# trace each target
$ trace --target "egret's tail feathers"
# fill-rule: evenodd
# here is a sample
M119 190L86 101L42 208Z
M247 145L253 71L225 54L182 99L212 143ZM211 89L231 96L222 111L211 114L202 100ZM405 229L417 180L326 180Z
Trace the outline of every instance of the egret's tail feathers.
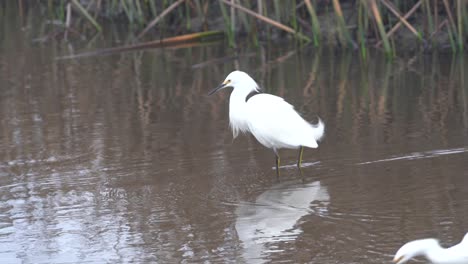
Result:
M316 124L311 124L311 125L313 129L313 136L316 141L320 141L323 137L324 136L325 126L321 119L319 117L318 119L318 123Z
M318 148L317 140L316 142L314 139L310 139L309 142L302 144L303 146L311 148Z
M308 123L311 129L307 129L303 135L303 137L305 140L300 143L300 145L311 148L317 148L318 146L317 140L318 141L323 138L325 127L325 126L321 119L319 118L317 123L316 124L312 124ZM312 138L311 136L312 133Z

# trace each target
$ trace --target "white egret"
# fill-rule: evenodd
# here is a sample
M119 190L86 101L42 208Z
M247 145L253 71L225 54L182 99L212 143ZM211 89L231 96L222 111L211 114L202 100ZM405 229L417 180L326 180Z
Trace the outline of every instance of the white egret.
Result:
M402 246L397 252L394 258L393 262L397 264L401 264L406 262L411 259L418 256L425 256L431 263L436 264L468 264L468 233L466 233L464 237L460 243L449 248L442 248L439 244L438 240L432 238L416 240L407 243Z
M277 173L279 176L280 157L277 150L281 148L299 149L299 155L297 165L300 169L302 163L303 147L318 148L317 141L321 139L324 133L324 123L319 119L317 124L313 125L304 120L295 110L293 106L280 97L262 92L255 81L246 73L241 71L232 71L226 78L224 82L210 92L209 95L213 94L222 89L228 87L234 87L230 96L229 109L230 126L231 126L234 138L236 138L239 132L250 132L265 147L273 149L276 156L276 167Z

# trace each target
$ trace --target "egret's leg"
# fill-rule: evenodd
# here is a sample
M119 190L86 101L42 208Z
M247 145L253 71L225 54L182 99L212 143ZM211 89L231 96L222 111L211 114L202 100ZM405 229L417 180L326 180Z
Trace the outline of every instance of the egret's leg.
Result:
M280 175L279 169L280 165L280 157L276 149L274 149L274 151L276 158L276 169L277 177L281 176Z
M304 148L305 147L301 146L299 152L297 165L300 169L301 168L302 162L303 152Z
M299 173L303 183L305 183L305 180L302 169L301 167L298 167Z

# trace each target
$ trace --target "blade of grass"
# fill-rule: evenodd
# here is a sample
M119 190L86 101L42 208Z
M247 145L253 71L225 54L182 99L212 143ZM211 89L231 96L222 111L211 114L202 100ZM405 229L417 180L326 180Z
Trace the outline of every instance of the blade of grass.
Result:
M291 24L293 29L297 32L298 30L298 26L297 19L296 14L297 16L295 5L291 5L290 18L291 16L290 23Z
M340 32L340 38L343 43L345 39L349 46L354 47L354 43L352 39L346 24L341 7L339 0L333 0L333 6L338 19L339 26Z
M230 10L231 27L231 31L232 31L234 35L235 33L235 29L236 23L235 18L236 18L235 14L235 10L232 6ZM235 0L231 0L231 3L234 3Z
M380 34L384 45L385 54L388 56L392 55L390 54L392 53L390 44L383 24L382 21L376 2L376 0L369 0L371 5L371 9L373 13L375 21L376 21L378 28Z
M226 7L223 3L219 2L218 2L220 6L221 12L225 22L227 35L228 35L228 42L230 47L235 47L235 41L234 36L233 27L231 27L231 21L229 17L227 12Z
M281 23L281 14L280 9L281 11L280 5L280 1L278 0L274 0L274 6L275 14L277 21L280 21Z
M461 52L463 49L463 23L462 18L463 20L462 12L462 8L464 8L464 5L462 5L462 1L460 0L458 0L457 3L456 7L457 11L458 32L458 47Z
M207 8L206 1L204 6L202 6L201 2L200 4L200 0L195 0L195 5L198 16L201 16L202 18L202 24L204 28L205 29L206 29L205 26L207 23L207 13L206 6Z
M157 9L154 1L152 0L150 0L149 3L150 10L150 14L153 16L157 15Z
M134 7L136 10L137 15L136 17L137 21L140 26L143 25L144 21L144 17L140 2L141 1L135 1L135 5Z
M425 0L424 3L425 8L423 10L427 18L428 26L428 30L430 33L428 34L430 34L435 30L434 27L434 21L432 15L431 8L429 0Z
M453 53L456 53L457 49L456 48L456 40L454 35L453 34L452 27L449 25L447 26L448 32L450 43L451 48Z
M249 34L250 36L251 30L251 29L249 25L249 21L248 20L249 18L245 13L241 12L237 12L239 19L240 23L242 23L243 27ZM243 5L241 0L238 0L239 5L246 7ZM236 2L235 0L231 0L231 3L235 3ZM235 10L235 8L233 7L231 7L231 10ZM247 4L248 3L251 1L247 0ZM247 6L246 8L250 10ZM234 15L231 16L234 17Z
M71 1L75 6L83 15L86 19L90 21L96 29L97 31L101 32L102 30L101 26L96 21L77 0L71 0Z
M131 25L132 25L134 20L133 11L132 13L129 6L127 6L127 2L128 1L123 0L125 1L121 1L121 4L123 9L130 24ZM130 1L128 4L130 5L131 3Z
M365 34L366 34L368 27L368 23L367 25L368 19L367 20L368 14L368 6L362 1L359 2L358 13L358 38L361 55L364 60L367 58L366 36Z
M305 3L308 11L311 18L312 30L313 34L314 46L318 47L320 44L320 26L318 18L315 10L310 0L304 0Z
M457 44L458 43L457 28L451 11L450 8L449 2L447 0L443 0L444 6L446 10L446 12L450 22L449 33L450 40L452 49L455 53L456 50Z
M463 15L462 13L463 20L464 30L465 34L468 33L468 12L466 6L464 6L463 11Z
M190 5L188 1L186 1L185 4L185 10L186 24L186 28L189 32L191 29L191 20L190 9Z
M167 8L158 16L152 21L148 25L137 37L137 38L141 38L143 36L153 27L164 17L179 5L186 0L179 0L175 2Z
M451 25L453 30L456 31L456 27L453 17L452 12L450 10L450 6L447 0L443 0L443 1L446 11L447 14L450 22L450 26Z

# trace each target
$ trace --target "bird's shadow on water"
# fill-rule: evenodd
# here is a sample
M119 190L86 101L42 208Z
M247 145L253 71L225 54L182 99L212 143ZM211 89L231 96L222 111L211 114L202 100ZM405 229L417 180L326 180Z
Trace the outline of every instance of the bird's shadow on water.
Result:
M301 227L301 219L307 215L314 214L319 216L327 214L330 197L328 191L327 187L322 185L319 180L305 182L298 179L288 179L274 184L248 201L242 201L237 204L235 212L236 217L235 226L238 238L243 247L242 256L247 263L263 263L268 261L277 251L278 246L283 243L289 243L296 240L304 231Z

